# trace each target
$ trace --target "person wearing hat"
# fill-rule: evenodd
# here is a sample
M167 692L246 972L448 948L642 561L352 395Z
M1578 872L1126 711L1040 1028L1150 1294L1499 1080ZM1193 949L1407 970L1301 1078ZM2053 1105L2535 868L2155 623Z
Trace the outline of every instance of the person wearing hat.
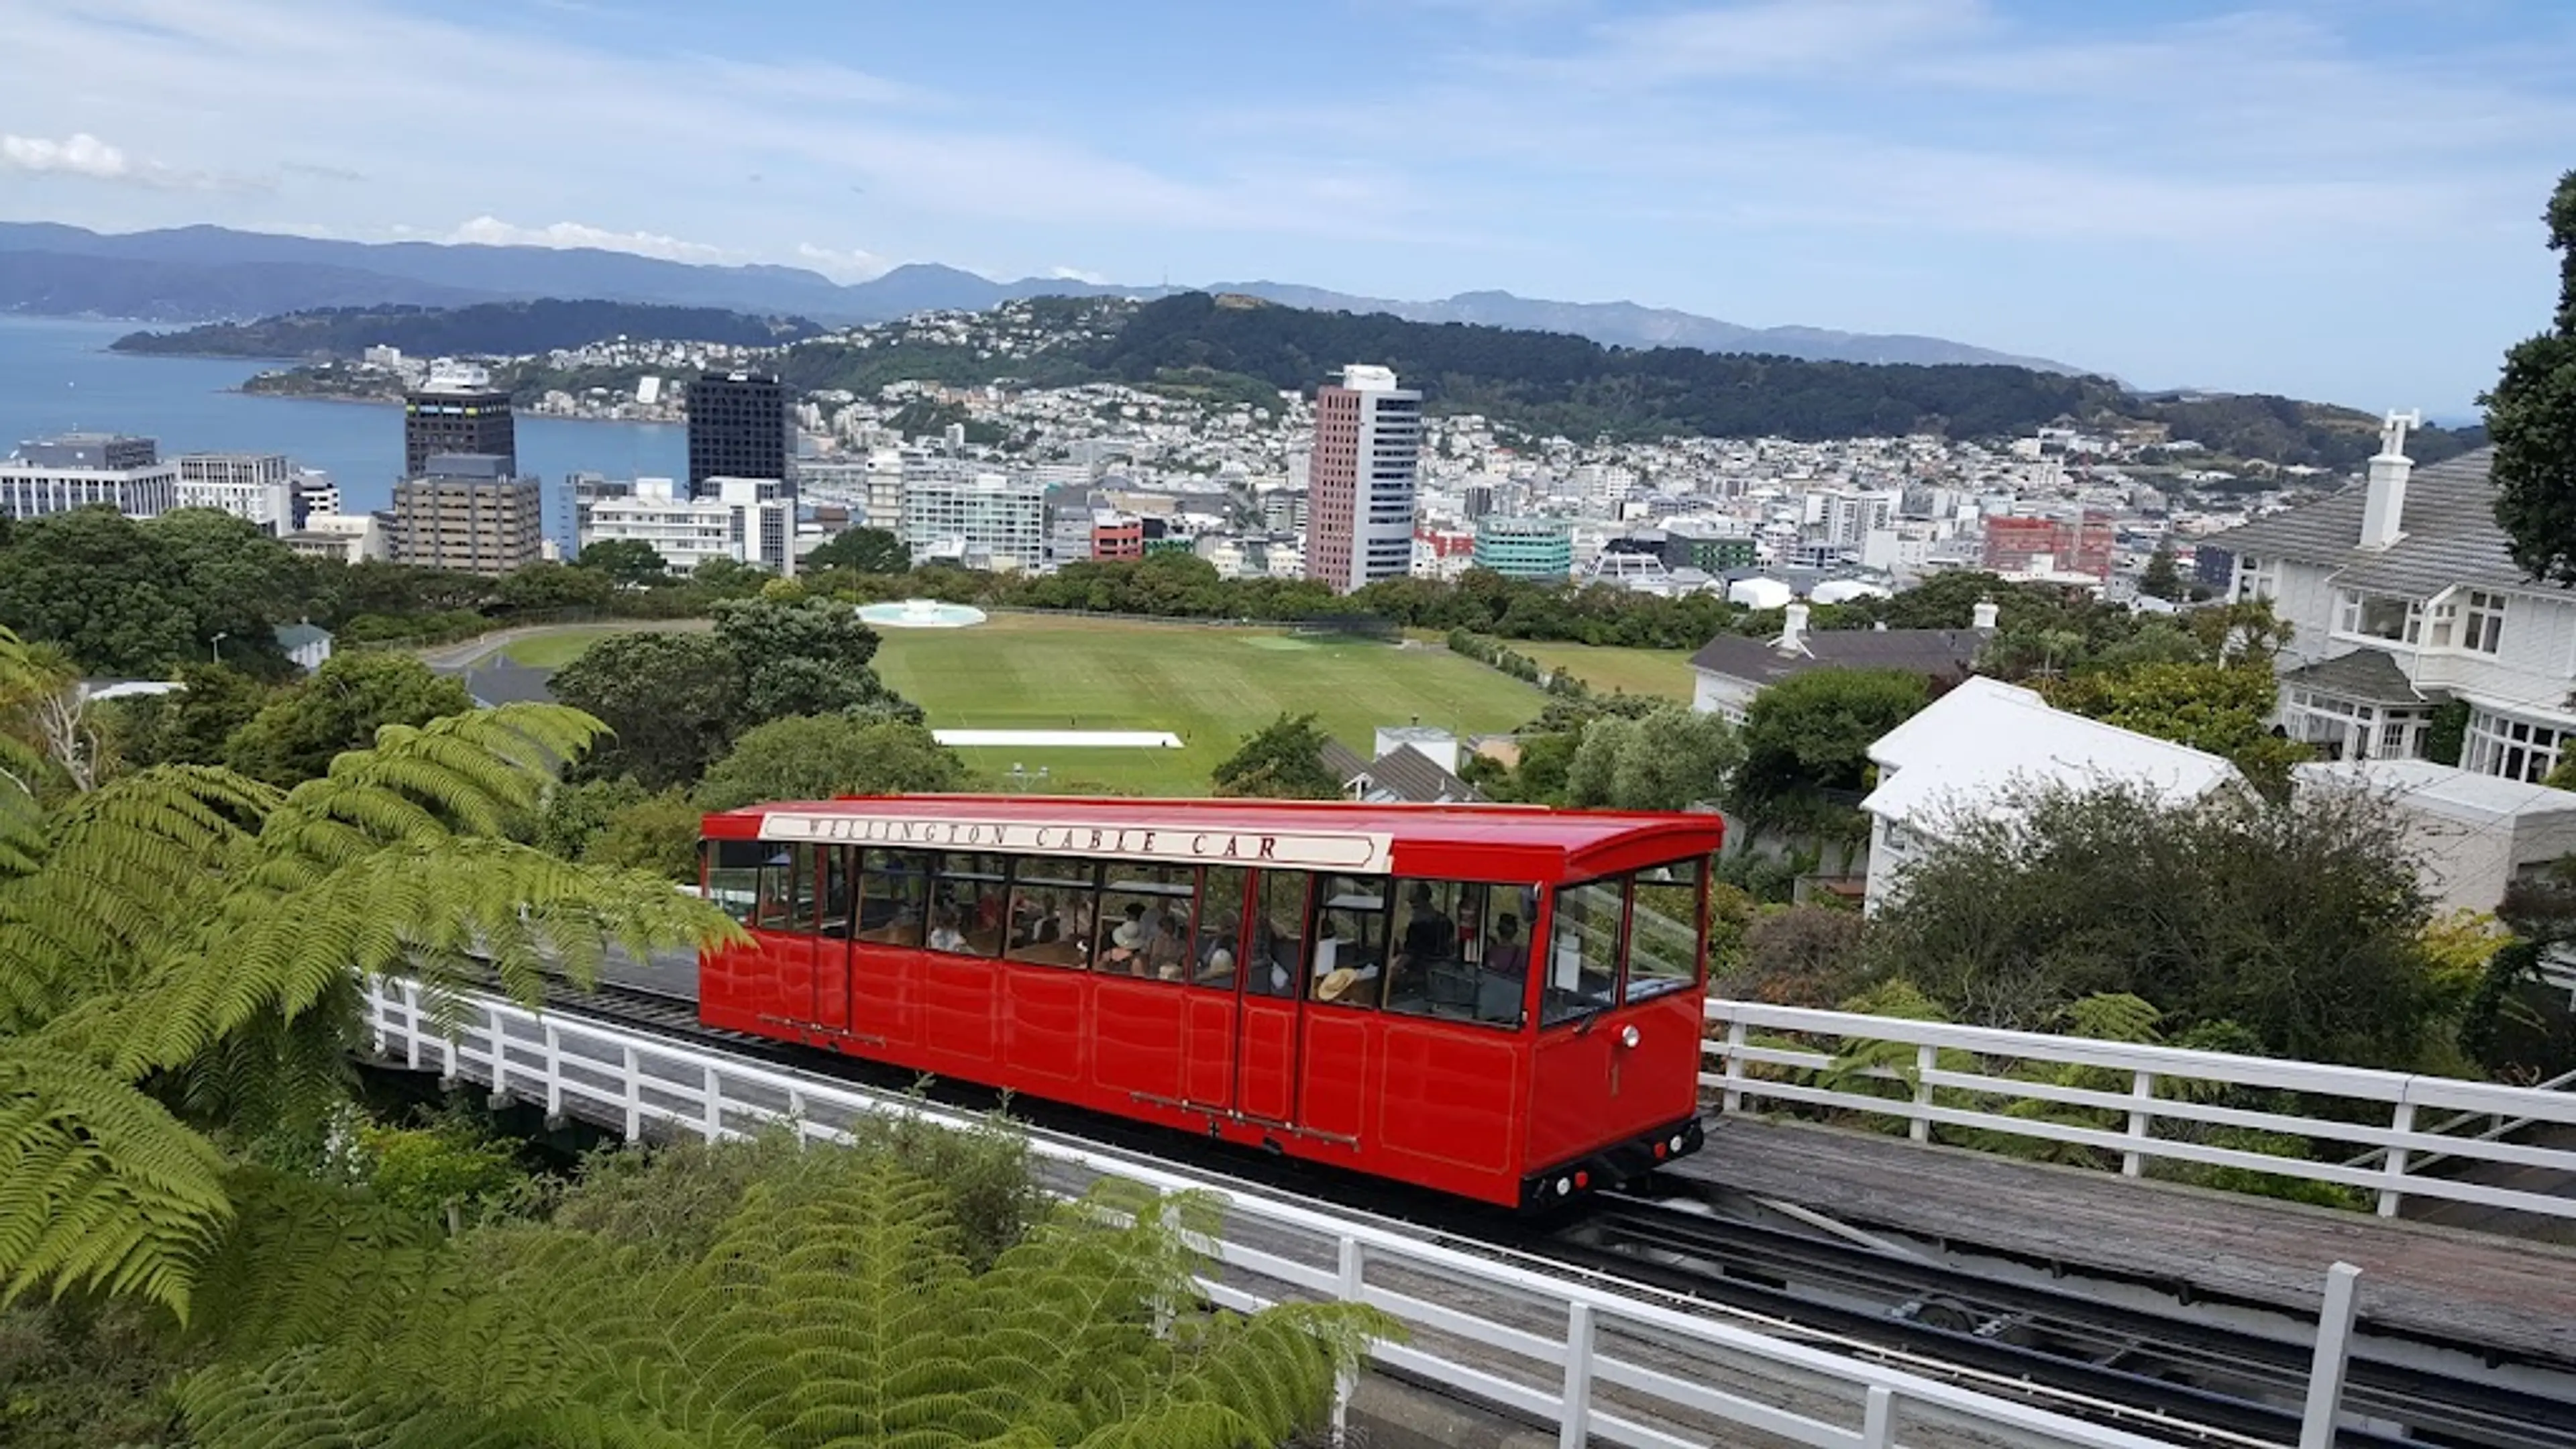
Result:
M1349 997L1361 983L1375 981L1380 973L1373 963L1348 968L1339 963L1341 942L1329 912L1318 912L1313 957L1314 999L1321 1002L1337 1002Z

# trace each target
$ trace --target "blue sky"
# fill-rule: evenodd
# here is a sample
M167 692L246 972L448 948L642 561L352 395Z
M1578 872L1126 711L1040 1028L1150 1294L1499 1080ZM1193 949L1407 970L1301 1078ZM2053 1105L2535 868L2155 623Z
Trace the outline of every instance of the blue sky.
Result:
M687 260L802 264L850 281L905 260L937 260L1002 277L1060 272L1131 282L1275 279L1404 298L1489 288L1570 300L1632 299L1745 322L1926 333L2103 368L2145 385L2206 385L2463 414L2509 343L2543 324L2555 278L2537 218L2554 177L2576 163L2576 7L2547 0L2284 0L2250 5L1988 0L1347 0L923 5L821 0L457 0L435 7L364 0L0 0L0 216L125 229L202 222L334 236L605 245Z

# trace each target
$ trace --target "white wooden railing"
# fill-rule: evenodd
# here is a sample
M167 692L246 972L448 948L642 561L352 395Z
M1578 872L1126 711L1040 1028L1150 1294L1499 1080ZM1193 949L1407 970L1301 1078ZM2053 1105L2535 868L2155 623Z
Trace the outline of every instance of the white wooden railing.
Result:
M2394 1217L2407 1197L2437 1199L2558 1217L2576 1217L2576 1150L2508 1140L2508 1130L2468 1137L2418 1129L2418 1114L2464 1113L2518 1125L2576 1124L2576 1097L2566 1092L2439 1077L1712 999L1702 1082L1725 1113L1765 1102L1861 1112L1903 1121L1913 1141L1930 1141L1936 1126L2093 1148L2133 1178L2152 1161L2241 1169L2374 1193L2379 1214ZM2554 1191L2530 1191L2427 1174L2422 1164L2436 1158L2566 1174ZM2324 1149L2308 1160L2209 1142L2213 1127L2282 1134ZM2116 1085L2090 1086L2015 1079L2007 1073L2032 1066L2094 1068ZM1892 1045L1907 1065L1838 1072L1835 1063L1869 1043ZM2015 1103L2098 1110L2120 1125L2009 1114ZM2246 1089L2297 1094L2276 1111L2213 1100ZM1888 1096L1861 1089L1877 1082L1897 1085ZM2378 1150L2367 1161L2350 1161L2354 1147Z
M1909 1444L1960 1434L1973 1443L2157 1449L2159 1441L1620 1294L1602 1286L1479 1255L1296 1201L1225 1185L1222 1222L1201 1287L1212 1304L1249 1312L1291 1293L1372 1305L1406 1326L1411 1341L1376 1345L1376 1362L1460 1395L1559 1426L1561 1446L1607 1443L1649 1449L1690 1449L1710 1443L1709 1424L1737 1426L1817 1449L1891 1449L1903 1422ZM782 1119L815 1140L845 1136L833 1123L864 1113L909 1112L963 1126L967 1119L910 1098L877 1093L834 1078L747 1061L683 1040L581 1017L542 1013L478 992L450 997L445 1031L413 982L391 981L369 987L370 1021L378 1059L490 1086L557 1113L601 1121L637 1139L653 1124L707 1137L735 1137ZM1207 1180L1057 1138L1032 1136L1032 1156L1084 1176L1115 1175L1163 1192L1210 1192Z

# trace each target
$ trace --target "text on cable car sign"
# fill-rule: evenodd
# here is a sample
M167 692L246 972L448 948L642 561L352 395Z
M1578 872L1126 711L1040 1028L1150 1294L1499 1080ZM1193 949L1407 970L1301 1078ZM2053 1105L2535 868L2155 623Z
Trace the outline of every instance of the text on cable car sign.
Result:
M1167 826L1105 826L1065 823L774 812L763 815L759 834L762 840L975 850L1008 853L1087 855L1181 863L1235 864L1332 870L1371 874L1390 870L1390 836L1381 833L1240 831Z

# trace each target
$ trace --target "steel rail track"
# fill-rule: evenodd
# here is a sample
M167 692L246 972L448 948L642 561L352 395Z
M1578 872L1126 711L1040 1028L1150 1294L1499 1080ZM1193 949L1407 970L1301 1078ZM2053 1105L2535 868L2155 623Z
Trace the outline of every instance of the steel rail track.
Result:
M1131 1155L1161 1170L1203 1178L1210 1187L1292 1192L1472 1252L1546 1271L1572 1271L1598 1284L1994 1394L2182 1444L2240 1446L2295 1444L2309 1362L2304 1344L1982 1276L1828 1237L1788 1233L1613 1193L1566 1222L1537 1223L1397 1184L1315 1171L1285 1158L1031 1098L1008 1099L1026 1129L1096 1152ZM2343 1428L2341 1448L2576 1449L2576 1404L2357 1356L2347 1370L2346 1410L2400 1429ZM647 987L550 988L546 1006L896 1092L922 1089L924 1078L903 1068L701 1025L694 997ZM951 1106L989 1111L1004 1094L967 1083L930 1082L928 1095ZM1221 1169L1204 1160L1213 1146L1227 1160Z

